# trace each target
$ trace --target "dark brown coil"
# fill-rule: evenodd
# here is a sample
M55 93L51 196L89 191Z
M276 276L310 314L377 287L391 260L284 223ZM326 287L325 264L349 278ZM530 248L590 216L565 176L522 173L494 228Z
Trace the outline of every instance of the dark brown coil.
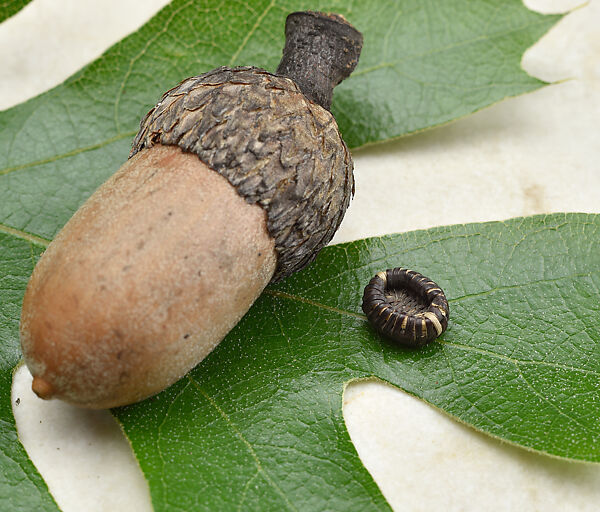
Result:
M380 272L370 280L364 291L362 308L369 321L378 332L393 340L410 347L420 347L441 335L447 328L449 316L449 305L444 293L436 283L419 273L405 268L395 268Z

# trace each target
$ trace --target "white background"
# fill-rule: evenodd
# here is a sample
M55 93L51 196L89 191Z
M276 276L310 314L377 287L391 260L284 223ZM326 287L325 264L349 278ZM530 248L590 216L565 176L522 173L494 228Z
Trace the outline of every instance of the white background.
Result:
M600 212L600 139L598 129L600 109L600 2L595 0L570 14L525 55L523 65L528 72L546 80L569 80L499 104L447 126L432 131L355 152L356 195L334 242L445 224L504 219L515 216L558 211ZM376 383L351 384L344 393L344 418L361 458L395 510L518 510L596 511L600 502L600 466L566 462L530 453L482 435L398 390ZM29 389L31 378L25 367L16 372L12 395L20 437L63 511L151 511L147 485L116 423L107 411L82 411L56 401L42 402ZM138 28L168 1L164 0L37 0L0 27L0 108L8 108L60 83L119 39ZM404 196L401 202L386 191L401 190L406 182L421 182L433 196L443 197L442 210L423 211L419 199ZM577 0L528 0L527 6L543 12L562 12L578 6Z

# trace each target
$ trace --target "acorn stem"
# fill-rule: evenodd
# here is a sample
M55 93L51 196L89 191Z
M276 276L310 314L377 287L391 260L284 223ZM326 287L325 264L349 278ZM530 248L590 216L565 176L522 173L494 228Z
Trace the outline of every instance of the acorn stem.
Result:
M333 88L350 75L356 66L360 55L363 41L362 35L340 15L308 11L292 13L287 17L285 31L286 41L281 61L276 73L292 79L296 83L307 98L317 103L326 109L330 109L333 92Z

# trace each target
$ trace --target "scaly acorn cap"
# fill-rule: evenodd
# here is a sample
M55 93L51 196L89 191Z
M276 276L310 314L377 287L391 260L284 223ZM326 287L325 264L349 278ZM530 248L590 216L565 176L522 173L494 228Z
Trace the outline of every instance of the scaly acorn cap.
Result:
M342 220L354 190L353 163L348 149L341 137L335 119L328 110L334 86L350 74L356 65L362 45L362 35L340 16L311 12L289 14L286 23L286 47L276 75L255 67L219 68L199 76L188 78L166 93L142 121L129 157L156 144L179 146L184 151L194 153L209 167L223 176L249 204L260 204L267 214L267 228L275 243L278 261L272 282L278 281L301 269L315 259L316 255L332 238Z

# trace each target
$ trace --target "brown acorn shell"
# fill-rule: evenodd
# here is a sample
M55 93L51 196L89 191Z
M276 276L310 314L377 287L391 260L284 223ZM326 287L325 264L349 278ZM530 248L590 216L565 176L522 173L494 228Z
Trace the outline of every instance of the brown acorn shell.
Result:
M189 78L167 92L142 121L139 132L135 138L130 156L156 144L179 146L183 151L196 154L206 165L224 177L248 203L260 205L267 212L267 228L274 242L279 262L272 281L278 281L309 264L334 235L342 220L354 190L353 165L349 151L341 137L335 120L331 113L306 97L292 80L254 67L222 68L201 75Z
M143 151L129 160L82 205L47 248L36 266L24 296L20 329L23 357L34 378L32 388L42 398L56 397L79 406L94 408L107 408L133 403L160 391L180 378L209 354L247 311L271 279L276 267L274 240L267 234L265 210L244 201L225 179L200 162L195 155L182 152L179 147L157 145L150 151Z

